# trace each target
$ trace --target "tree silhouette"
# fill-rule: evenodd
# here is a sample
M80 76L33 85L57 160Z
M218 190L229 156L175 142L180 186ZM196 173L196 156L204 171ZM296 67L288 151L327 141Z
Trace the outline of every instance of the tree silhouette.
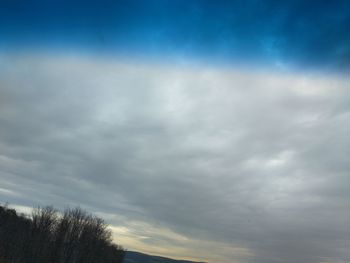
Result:
M56 210L50 206L42 208L35 208L30 216L19 214L13 209L11 209L6 206L0 206L0 263L35 263L39 262L46 263L121 263L125 254L123 249L120 245L113 244L111 232L108 230L107 225L102 219L92 215L79 208L70 209L66 209L62 215Z

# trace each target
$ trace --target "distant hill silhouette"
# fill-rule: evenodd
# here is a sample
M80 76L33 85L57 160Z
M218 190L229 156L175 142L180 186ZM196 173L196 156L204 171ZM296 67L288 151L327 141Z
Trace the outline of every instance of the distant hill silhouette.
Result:
M123 263L196 263L192 261L181 260L177 260L164 257L149 255L138 252L131 251L127 251L125 254L124 260ZM200 262L195 262L198 263Z

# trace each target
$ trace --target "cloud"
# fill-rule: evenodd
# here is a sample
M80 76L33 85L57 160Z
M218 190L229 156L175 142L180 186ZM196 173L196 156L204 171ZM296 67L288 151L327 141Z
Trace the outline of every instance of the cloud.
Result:
M21 207L52 204L60 208L70 205L79 205L103 216L128 247L150 252L203 260L227 262L348 262L349 256L349 187L349 106L347 94L349 79L343 76L312 73L277 72L244 68L213 68L205 65L189 66L101 59L91 57L30 53L26 55L2 54L0 68L0 199Z

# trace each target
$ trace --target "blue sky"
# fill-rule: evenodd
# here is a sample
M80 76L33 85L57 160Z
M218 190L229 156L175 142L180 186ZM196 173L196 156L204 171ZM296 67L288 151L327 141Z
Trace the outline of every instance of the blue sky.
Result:
M102 217L109 223L117 242L129 249L176 258L184 258L212 263L349 263L350 231L350 183L349 179L350 119L349 75L350 63L350 1L265 1L151 0L103 1L0 1L0 202L6 202L23 212L36 205L53 205L61 210L68 206L80 206Z
M348 1L220 1L196 0L186 1L182 0L116 1L3 1L1 9L1 43L3 47L10 48L14 45L24 47L28 45L37 46L53 46L60 48L70 47L88 49L95 52L108 52L158 56L182 56L193 58L220 60L226 63L238 62L275 64L280 63L300 67L310 66L331 69L347 69L349 65L349 33L348 35L350 9Z

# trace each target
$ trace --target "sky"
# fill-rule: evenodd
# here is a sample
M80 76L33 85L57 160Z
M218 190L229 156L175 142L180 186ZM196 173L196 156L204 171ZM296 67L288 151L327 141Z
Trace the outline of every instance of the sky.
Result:
M13 1L1 0L0 5L0 201L25 212L38 205L52 205L60 209L79 206L105 219L109 224L116 242L128 249L164 256L216 263L350 263L350 95L350 3L346 1L211 1L207 0L49 1Z

